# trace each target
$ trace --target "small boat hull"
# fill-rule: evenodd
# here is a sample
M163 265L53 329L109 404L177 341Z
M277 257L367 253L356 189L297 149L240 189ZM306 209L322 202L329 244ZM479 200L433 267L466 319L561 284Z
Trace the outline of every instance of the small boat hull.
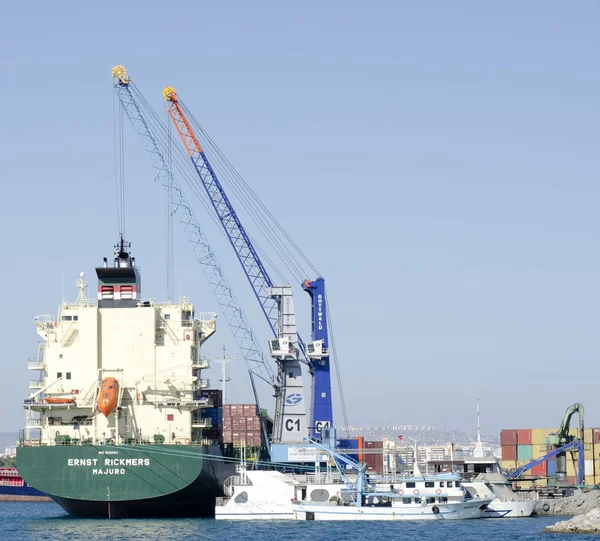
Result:
M341 521L361 520L366 521L433 520L456 520L481 518L487 506L492 500L470 500L472 501L422 506L373 507L339 506L323 504L307 504L300 502L295 502L293 506L294 518L298 520Z

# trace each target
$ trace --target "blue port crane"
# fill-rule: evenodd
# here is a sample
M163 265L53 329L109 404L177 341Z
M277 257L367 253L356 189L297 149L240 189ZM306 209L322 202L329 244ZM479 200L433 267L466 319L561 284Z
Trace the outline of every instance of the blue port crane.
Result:
M189 112L182 103L173 87L167 86L163 91L163 96L167 102L167 109L189 157L194 170L205 189L211 203L249 282L274 335L277 336L277 302L269 295L273 283L252 242L215 172L188 119ZM312 296L312 343L307 347L298 335L298 340L300 348L305 357L313 378L310 423L310 433L313 438L320 438L323 428L333 427L333 413L331 395L330 363L325 298L325 280L320 277L313 281L306 280L302 288Z
M270 364L266 359L255 335L237 300L235 295L183 191L174 176L160 144L160 140L156 133L160 124L155 117L155 114L132 82L123 66L115 66L112 70L113 84L122 107L141 141L155 171L156 180L160 183L167 197L172 212L177 215L220 308L231 330L237 345L248 365L251 372L270 384L275 386L275 376ZM257 393L253 384L255 397L259 406Z

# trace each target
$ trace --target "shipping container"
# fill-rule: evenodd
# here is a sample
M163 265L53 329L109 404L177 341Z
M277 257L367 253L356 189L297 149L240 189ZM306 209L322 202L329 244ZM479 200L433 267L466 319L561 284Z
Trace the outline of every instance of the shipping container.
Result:
M592 460L585 460L584 463L584 469L585 475L586 477L590 476L594 476L594 461Z
M575 476L568 476L567 479L568 484L572 486L576 486L577 484L577 477Z
M365 441L364 444L364 448L367 449L383 449L383 441Z
M516 445L512 445L510 446L502 446L501 451L501 457L503 461L515 461L517 458L517 447Z
M549 460L551 461L547 461L547 475L553 477L556 475L556 461L554 460Z
M540 476L545 477L547 474L547 463L545 462L541 462L543 463L538 464L531 469L530 471L532 476Z
M359 460L358 451L359 447L359 438L351 438L349 439L343 439L337 440L337 446L339 449L343 449L356 450L357 452L356 454L344 454L347 456L357 461Z
M223 407L223 414L224 418L231 417L231 404L224 404Z
M530 429L518 429L517 432L517 444L520 445L531 445L532 443L532 430Z
M540 458L548 453L551 448L550 448L545 444L533 444L532 447L532 459L536 459Z
M594 444L600 444L600 430L599 428L590 429L592 430L593 437L592 437Z
M532 445L546 445L547 435L553 430L546 428L533 428L532 431Z
M520 468L530 463L532 461L528 460L516 460L517 468Z
M530 445L517 445L517 460L520 461L531 461L532 459L532 446Z
M506 429L501 431L501 436L500 434L501 442L501 446L506 446L517 445L517 430L513 429Z
M517 464L516 460L502 460L501 463L501 468L507 470L514 470L517 468Z

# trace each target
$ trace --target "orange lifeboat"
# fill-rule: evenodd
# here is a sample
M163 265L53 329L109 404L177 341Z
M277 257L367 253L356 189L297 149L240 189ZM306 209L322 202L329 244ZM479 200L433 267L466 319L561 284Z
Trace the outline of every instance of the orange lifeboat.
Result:
M119 389L119 385L116 379L112 377L109 377L102 380L101 387L98 399L98 410L103 413L106 417L117 408Z
M45 402L49 404L69 404L74 402L73 398L65 398L51 397L47 397L46 399L45 397Z

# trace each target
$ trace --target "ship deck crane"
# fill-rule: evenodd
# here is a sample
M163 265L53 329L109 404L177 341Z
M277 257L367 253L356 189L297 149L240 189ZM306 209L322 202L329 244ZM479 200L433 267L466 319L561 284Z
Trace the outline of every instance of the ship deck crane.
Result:
M163 96L167 102L167 109L197 175L205 189L211 203L250 284L273 333L278 338L277 313L278 304L274 302L271 293L273 283L252 242L241 222L198 139L188 118L194 119L179 98L174 88L167 86L163 91ZM313 281L307 280L303 283L303 289L311 295L312 303L312 343L305 345L299 335L298 340L301 351L306 358L313 378L311 408L310 433L313 438L320 438L323 428L333 427L328 331L326 313L325 281L320 277ZM287 406L293 405L287 395L282 398ZM284 376L280 367L280 377Z

